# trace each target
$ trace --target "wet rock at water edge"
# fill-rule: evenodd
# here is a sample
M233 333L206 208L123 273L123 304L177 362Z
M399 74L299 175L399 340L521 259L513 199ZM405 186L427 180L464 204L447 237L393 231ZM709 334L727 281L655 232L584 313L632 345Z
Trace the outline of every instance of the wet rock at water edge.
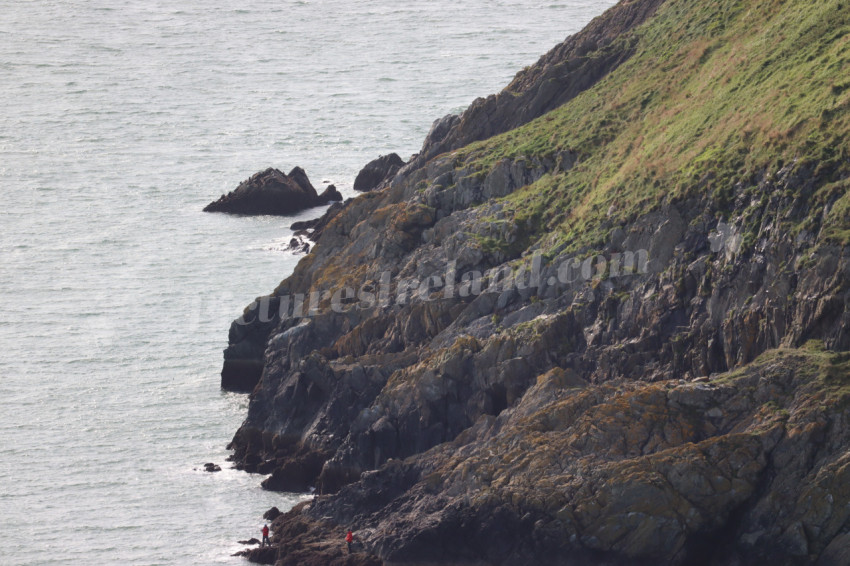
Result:
M330 185L319 195L302 168L294 167L288 175L275 168L269 168L250 177L231 192L206 206L203 210L207 212L221 212L248 215L291 215L306 209L342 200L342 196L334 185Z
M258 564L265 564L270 565L274 564L277 556L277 548L270 546L261 547L243 550L233 554L233 556L241 556L246 558L250 562Z

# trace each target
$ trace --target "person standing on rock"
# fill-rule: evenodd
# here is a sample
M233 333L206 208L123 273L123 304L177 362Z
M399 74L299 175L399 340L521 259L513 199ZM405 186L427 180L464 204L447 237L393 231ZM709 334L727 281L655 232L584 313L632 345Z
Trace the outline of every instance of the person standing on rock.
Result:
M346 543L347 543L348 553L351 554L353 538L353 534L351 529L350 528L347 532L345 539Z
M262 531L262 540L261 547L264 547L267 543L270 547L269 530L268 526L267 524L263 526Z

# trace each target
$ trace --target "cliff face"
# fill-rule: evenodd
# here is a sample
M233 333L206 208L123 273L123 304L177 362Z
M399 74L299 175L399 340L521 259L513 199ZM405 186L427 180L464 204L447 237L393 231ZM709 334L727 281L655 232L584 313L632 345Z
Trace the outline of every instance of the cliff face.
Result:
M324 224L313 249L272 295L256 300L232 327L226 360L262 371L246 419L232 442L238 466L271 474L265 487L293 491L315 486L326 495L275 520L279 564L342 563L339 531L356 528L362 563L623 564L845 563L850 551L850 493L843 478L850 449L848 366L848 176L850 21L841 2L637 0L620 4L526 70L500 95L476 102L460 117L437 122L421 153L381 189L349 202Z

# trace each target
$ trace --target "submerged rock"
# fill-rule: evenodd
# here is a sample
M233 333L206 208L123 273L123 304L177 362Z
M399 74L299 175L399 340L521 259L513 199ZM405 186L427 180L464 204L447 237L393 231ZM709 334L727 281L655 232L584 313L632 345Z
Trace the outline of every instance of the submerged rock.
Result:
M343 200L334 185L330 185L319 195L302 168L296 167L287 175L274 168L270 168L256 174L244 181L233 191L206 206L203 210L207 212L222 212L247 215L289 215L297 213L305 209Z
M302 231L294 234L287 246L286 250L296 255L309 253L310 248L310 244L307 240L309 237L309 233Z

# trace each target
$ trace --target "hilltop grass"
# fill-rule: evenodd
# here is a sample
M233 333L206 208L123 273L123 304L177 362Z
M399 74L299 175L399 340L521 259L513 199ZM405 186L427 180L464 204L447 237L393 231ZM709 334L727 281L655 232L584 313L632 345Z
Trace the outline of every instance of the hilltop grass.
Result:
M736 1L668 0L654 18L636 30L637 50L633 57L593 87L558 109L522 127L460 150L458 157L481 170L489 170L498 159L549 155L569 148L579 154L579 163L568 173L551 174L503 199L509 209L520 215L529 210L539 215L539 234L555 231L560 235L549 240L573 249L592 247L604 239L607 225L626 223L663 202L671 202L697 194L710 194L720 212L730 211L733 185L790 164L809 167L829 186L829 197L837 203L831 209L826 237L835 243L850 244L850 203L846 196L850 153L846 143L850 122L850 2L843 0L770 0Z

